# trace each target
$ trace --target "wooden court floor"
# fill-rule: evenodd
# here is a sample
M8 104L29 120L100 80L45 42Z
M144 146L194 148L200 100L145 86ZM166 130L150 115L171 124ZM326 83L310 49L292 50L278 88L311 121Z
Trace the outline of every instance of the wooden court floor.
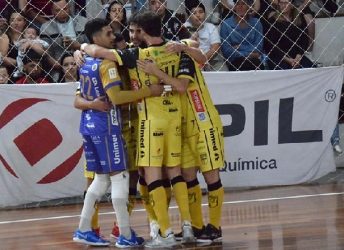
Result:
M283 187L275 187L245 190L234 190L226 192L222 216L223 243L205 246L199 245L181 245L173 249L208 249L212 250L225 249L309 249L313 250L324 249L344 249L344 183L336 183L332 184L302 185ZM68 205L55 207L9 210L0 210L0 250L45 249L115 249L115 247L89 247L72 242L72 232L77 228L81 205ZM148 238L149 228L146 217L141 205L138 204L132 216L131 221L134 229L143 237ZM107 238L111 230L114 218L111 204L101 203L100 213L101 234ZM170 208L171 221L175 232L179 232L180 225L178 213L173 201ZM204 207L205 221L208 221L206 205ZM203 199L205 205L206 203L206 195Z

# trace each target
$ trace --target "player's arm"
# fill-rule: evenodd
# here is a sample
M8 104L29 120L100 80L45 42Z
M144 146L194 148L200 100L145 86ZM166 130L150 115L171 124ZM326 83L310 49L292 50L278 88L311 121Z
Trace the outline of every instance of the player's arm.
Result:
M149 88L141 88L138 90L132 91L134 90L122 90L121 87L122 83L118 73L116 65L112 62L106 61L101 64L100 69L100 73L103 86L108 96L113 104L117 105L134 102L141 99L152 96L160 96L163 91L163 87L157 85L153 86L152 84Z
M95 44L91 44L83 43L80 48L81 51L86 53L87 54L92 57L99 58L107 59L113 61L117 62L117 58L113 52L109 49L107 49Z
M183 53L181 57L180 65L178 76L177 78L172 77L167 74L158 68L158 66L152 62L148 60L138 60L137 63L138 67L146 73L153 75L154 75L160 79L164 84L168 84L172 86L174 90L180 93L182 93L186 92L189 82L193 80L193 76L195 71L193 66L194 64L191 58L187 55Z
M166 51L170 53L179 53L184 52L194 59L197 63L201 64L205 64L207 62L207 58L205 54L198 48L198 44L197 42L190 39L186 39L188 40L183 40L183 42L175 42L171 41L167 44Z
M103 112L106 112L110 110L112 106L111 103L107 102L105 97L99 97L95 99L92 101L87 100L81 96L76 94L74 102L74 107L81 110L86 110L91 109Z

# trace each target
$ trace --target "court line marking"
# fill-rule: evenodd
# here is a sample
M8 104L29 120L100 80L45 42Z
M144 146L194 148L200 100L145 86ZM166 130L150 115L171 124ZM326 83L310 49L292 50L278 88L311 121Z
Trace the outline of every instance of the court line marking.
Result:
M338 192L334 193L323 193L319 194L303 195L290 196L280 197L275 197L256 199L242 200L232 201L228 201L223 203L224 205L229 204L251 203L252 202L262 202L267 201L284 200L293 199L308 198L324 196L328 196L343 195L344 193L344 192ZM80 214L76 215L58 216L53 217L33 218L29 219L25 219L8 221L0 221L0 225L15 223L33 222L37 221L52 220L60 219L73 218L80 217ZM116 213L114 212L102 212L104 213L99 213L99 215L111 215ZM139 212L143 212L146 210L144 209L135 209L132 211ZM171 206L168 208L172 209L176 209L179 207L175 206ZM206 203L201 205L203 206L207 206L208 204Z

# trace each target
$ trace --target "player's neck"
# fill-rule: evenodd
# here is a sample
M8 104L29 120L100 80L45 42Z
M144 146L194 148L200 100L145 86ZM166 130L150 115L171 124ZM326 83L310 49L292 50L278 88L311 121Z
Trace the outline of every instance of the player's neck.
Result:
M160 37L148 37L147 39L146 37L146 41L148 46L161 44L164 40Z

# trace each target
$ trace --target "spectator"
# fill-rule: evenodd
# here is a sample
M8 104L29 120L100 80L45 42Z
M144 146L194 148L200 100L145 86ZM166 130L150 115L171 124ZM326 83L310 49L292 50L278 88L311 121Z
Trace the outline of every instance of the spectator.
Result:
M83 33L84 27L87 21L85 17L79 15L73 16L71 14L71 9L69 3L65 0L52 0L53 3L52 8L52 13L54 17L50 22L44 23L41 27L41 34L51 45L49 49L49 53L58 61L61 56L65 50L75 50L80 49L80 44L88 41Z
M17 46L18 42L22 37L23 32L25 28L27 25L27 23L24 17L20 12L16 11L10 15L9 20L9 28L6 36L2 36L2 42L0 46L1 48L1 52L3 55L3 60L2 60L4 65L7 66L10 71L11 75L16 66L16 58L18 54L18 48Z
M48 21L52 16L52 1L50 0L18 0L19 5L19 9L33 22L38 26L39 26Z
M10 80L8 69L4 66L1 66L0 64L0 84L8 84L13 83Z
M236 0L234 7L234 12L232 16L224 21L221 26L220 33L222 43L221 48L224 58L226 59L228 68L232 71L239 70L251 70L262 69L264 68L262 60L263 58L262 50L263 42L263 32L262 25L259 20L250 15L250 10L252 6L252 0Z
M38 35L38 30L33 26L29 26L24 30L23 35L23 39L22 39L17 42L18 54L16 59L17 63L17 69L14 73L14 77L18 77L22 75L23 74L22 69L23 71L23 64L22 60L28 49L32 49L39 54L42 58L49 46L49 44L45 41L40 39ZM47 58L51 59L47 61L51 66L56 67L58 66L58 62L56 62L53 58L49 57Z
M116 1L112 1L109 5L107 9L106 17L105 19L109 22L112 29L114 33L121 33L123 36L126 42L129 42L129 32L127 26L126 11L122 4L120 2Z
M31 84L44 83L48 83L52 81L47 77L44 74L41 63L41 56L33 50L29 49L23 59L23 71L25 75L20 78L16 81L16 84Z
M268 62L269 69L286 69L312 67L313 64L305 55L309 45L309 41L307 33L307 24L305 15L299 12L297 8L292 4L290 0L278 0L278 11L275 12L271 12L268 21L271 24L265 36L265 51L268 56Z
M161 18L163 26L163 37L168 40L180 40L188 38L190 38L191 34L188 31L182 24L179 19L174 16L172 10L167 9L167 1L165 0L148 0L149 4L149 9L153 12L157 13Z
M65 52L62 56L60 62L61 67L62 65L62 70L61 70L58 82L62 82L60 83L67 82L76 82L78 79L77 66L74 59L73 54L70 52Z
M209 71L213 71L228 70L226 65L220 54L219 55L221 42L219 32L216 26L211 23L205 22L206 15L205 10L205 6L197 0L198 1L185 2L186 12L189 17L188 21L183 26L187 27L192 35L193 39L199 42L199 47L205 55L208 61L202 70Z

